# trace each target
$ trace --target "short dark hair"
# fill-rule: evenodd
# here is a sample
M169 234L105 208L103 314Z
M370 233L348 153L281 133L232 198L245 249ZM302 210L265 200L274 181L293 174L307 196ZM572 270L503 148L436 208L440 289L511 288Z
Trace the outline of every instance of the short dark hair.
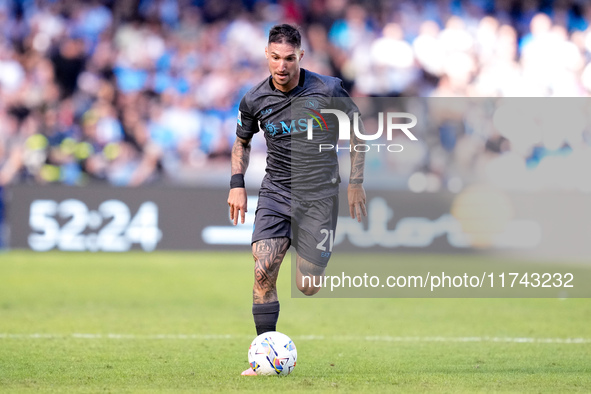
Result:
M287 24L280 24L272 27L269 34L268 44L273 43L286 43L291 45L297 48L301 48L301 36L299 30L295 27L291 25Z

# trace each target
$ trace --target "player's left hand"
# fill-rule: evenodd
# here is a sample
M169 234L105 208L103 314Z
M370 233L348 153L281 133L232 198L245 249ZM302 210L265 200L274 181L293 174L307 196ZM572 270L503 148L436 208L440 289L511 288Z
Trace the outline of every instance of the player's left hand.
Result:
M356 218L358 222L362 222L362 215L366 217L367 216L366 207L366 194L362 184L348 184L348 199L350 214L351 218L355 219Z

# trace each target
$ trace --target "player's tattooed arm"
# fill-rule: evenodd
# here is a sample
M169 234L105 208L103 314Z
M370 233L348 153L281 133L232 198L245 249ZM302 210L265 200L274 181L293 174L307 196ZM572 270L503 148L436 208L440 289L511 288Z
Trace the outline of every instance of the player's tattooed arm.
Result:
M351 165L350 180L350 184L362 184L364 177L365 151L358 151L352 148L350 152ZM355 134L353 126L351 128L350 137L351 145L354 146L361 144L364 142ZM359 129L360 133L364 134L365 130L362 122L360 119L359 124Z
M253 244L253 255L255 262L255 282L253 290L253 304L267 303L277 301L276 283L278 276L280 266L290 245L290 239L283 237L281 238L274 238L257 241Z
M350 160L351 158L351 167L350 178L348 188L348 198L350 214L351 218L356 218L358 222L361 222L362 215L367 217L366 206L366 195L363 187L365 156L365 152L351 149ZM354 132L353 126L351 129L350 141L352 146L364 143ZM365 132L363 122L359 121L359 130L363 135Z
M232 148L231 161L231 173L232 175L245 173L249 163L251 147L250 143L251 139L244 139L237 136Z
M247 196L244 183L244 175L249 163L251 147L250 143L250 139L244 139L237 136L234 144L232 148L231 161L231 172L232 176L230 185L231 187L227 201L230 209L230 218L236 226L239 219L241 223L245 223L245 214L247 211Z

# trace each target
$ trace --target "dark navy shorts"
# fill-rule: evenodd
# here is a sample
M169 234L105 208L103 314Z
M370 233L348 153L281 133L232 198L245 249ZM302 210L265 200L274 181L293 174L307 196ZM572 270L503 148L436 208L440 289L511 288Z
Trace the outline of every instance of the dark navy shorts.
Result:
M291 243L295 248L299 256L316 265L326 267L332 253L334 238L338 215L338 194L320 200L310 201L305 201L293 199L291 201L278 193L260 192L255 217L252 239L252 243L265 239L287 237L291 239Z

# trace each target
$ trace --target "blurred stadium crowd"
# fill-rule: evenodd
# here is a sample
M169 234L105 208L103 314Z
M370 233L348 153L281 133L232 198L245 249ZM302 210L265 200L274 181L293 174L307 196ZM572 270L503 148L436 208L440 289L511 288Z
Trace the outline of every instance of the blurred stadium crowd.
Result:
M214 182L225 186L228 182L230 149L233 144L238 101L252 85L268 75L264 54L268 29L276 23L291 22L303 27L305 55L302 66L313 71L340 77L354 97L588 97L591 91L591 4L585 0L417 0L386 1L322 0L229 1L209 0L148 0L126 1L104 0L0 0L0 185L29 182L80 185L98 181L125 187L154 183L198 185ZM482 167L474 164L484 157L500 173L521 171L526 178L548 158L563 159L580 166L591 145L590 129L585 122L571 134L559 129L549 139L535 129L527 136L491 128L485 133L471 133L469 128L441 127L439 134L422 142L422 152L410 156L411 164L387 159L374 161L371 168L397 174L398 186L420 191L461 188L463 171ZM252 167L264 160L264 138L254 138ZM577 176L570 183L562 181L565 188L578 188ZM543 171L563 171L567 163ZM513 179L512 186L524 185L522 181ZM493 162L501 157L503 165Z

